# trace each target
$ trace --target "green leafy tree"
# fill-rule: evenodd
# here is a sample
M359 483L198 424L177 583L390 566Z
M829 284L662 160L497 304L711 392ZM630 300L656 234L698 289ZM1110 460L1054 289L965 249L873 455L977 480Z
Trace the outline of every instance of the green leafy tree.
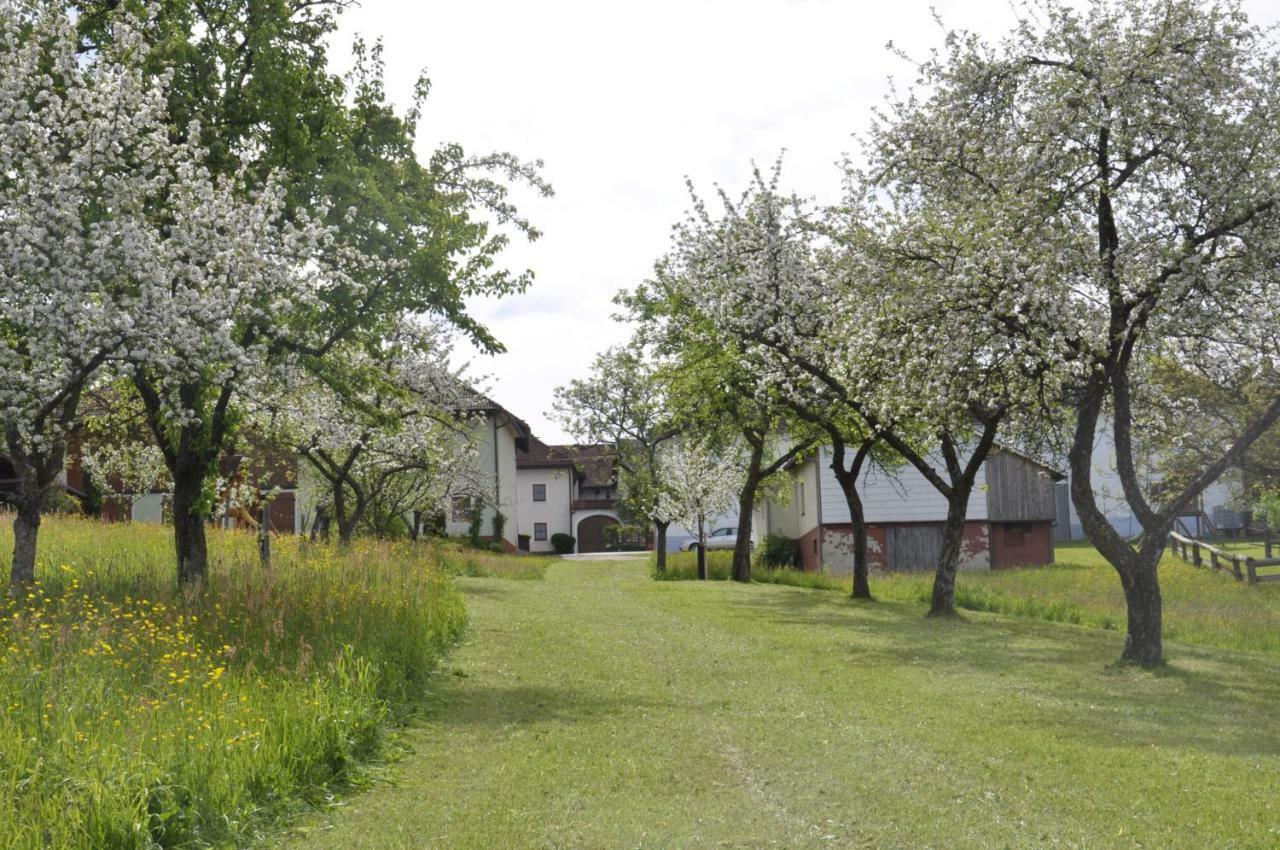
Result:
M321 287L304 309L263 313L263 305L282 306L284 295L251 306L254 319L205 312L199 329L212 337L229 333L234 344L253 354L189 369L184 347L193 334L157 340L131 369L174 480L180 574L198 580L207 559L201 526L209 514L208 489L217 459L234 438L246 381L289 364L319 371L332 347L355 339L371 346L407 315L427 314L445 318L483 349L501 351L500 343L466 312L465 298L476 295L505 295L527 287L531 274L510 272L498 261L512 230L532 239L539 234L516 210L507 193L512 182L526 183L545 195L551 190L538 174L539 166L506 153L470 156L457 144L444 144L422 162L415 153L415 136L429 84L421 77L411 107L401 115L386 100L380 47L356 42L354 69L343 79L330 73L324 45L346 3L339 0L227 0L219 2L108 0L73 4L87 54L111 44L122 16L145 11L150 17L148 71L173 80L167 88L170 123L179 140L189 133L206 153L205 166L216 176L232 176L247 194L273 184L282 188L277 227L317 223L329 228L335 248L379 259L379 263L345 269L346 283ZM184 364L178 375L164 364Z
M659 509L666 484L659 455L662 446L679 434L679 429L671 417L666 401L667 387L655 365L640 346L614 347L596 357L589 376L555 389L553 412L567 432L581 443L607 443L613 446L619 475L618 484L624 513L643 519L655 526L657 568L664 571L666 560L666 533L672 519Z

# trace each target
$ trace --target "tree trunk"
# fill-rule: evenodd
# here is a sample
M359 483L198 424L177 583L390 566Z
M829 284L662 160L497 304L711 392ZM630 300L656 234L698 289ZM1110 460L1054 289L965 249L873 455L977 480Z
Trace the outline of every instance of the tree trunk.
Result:
M263 569L269 569L271 560L270 518L269 513L269 502L264 500L260 511L259 544L260 561Z
M312 543L318 542L321 538L328 540L328 509L322 505L316 508L316 512L311 526L310 539Z
M204 481L203 475L191 472L188 464L185 472L174 474L173 517L179 583L184 586L192 586L202 583L207 573L208 557L205 520L200 504Z
M745 482L740 494L737 539L734 546L731 576L735 582L751 582L751 537L753 522L753 511L760 478L760 471L763 455L763 445L753 447Z
M971 487L960 485L953 492L948 501L948 511L941 552L936 570L930 609L928 616L942 616L954 614L954 594L960 555L962 550L967 511L967 505Z
M348 546L351 544L357 524L355 516L344 519L339 519L338 525L339 545L344 546Z
M1156 564L1143 557L1139 557L1136 567L1119 573L1125 596L1128 622L1126 642L1121 658L1122 663L1134 664L1149 668L1164 664L1162 644L1162 600Z
M705 540L705 523L703 518L699 516L698 525L697 564L697 576L699 580L707 580L707 575Z
M410 531L410 539L415 542L419 540L422 521L422 511L415 508L412 512L412 519Z
M846 499L850 513L854 547L853 555L852 598L868 600L873 599L869 585L869 573L866 523L863 507L855 488L851 488L851 493L846 493Z
M656 536L655 542L656 562L656 571L661 574L666 572L666 546L668 523L662 522L655 522Z
M867 555L867 536L864 507L857 489L857 483L863 464L873 445L874 441L864 441L855 454L850 466L846 470L844 458L846 453L844 437L832 428L832 458L831 467L843 493L850 516L854 547L853 555L852 598L869 600L873 599L869 586L869 567Z
M35 575L36 549L39 526L41 522L41 512L26 505L19 507L14 520L14 550L11 568L11 585L16 589L29 585L34 581Z

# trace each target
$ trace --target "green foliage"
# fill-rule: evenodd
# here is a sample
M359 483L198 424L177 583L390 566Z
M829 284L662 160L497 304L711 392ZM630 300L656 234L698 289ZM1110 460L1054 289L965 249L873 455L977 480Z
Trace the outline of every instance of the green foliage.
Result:
M574 550L576 540L573 536L565 533L556 533L551 535L550 541L555 552L559 554L571 554Z
M680 432L672 420L666 398L667 387L641 345L616 346L596 356L590 376L555 389L554 417L581 443L607 443L613 446L618 477L618 509L625 518L647 524L656 518L658 504L667 486L658 456L661 447Z
M350 72L341 77L331 72L327 49L347 0L290 3L231 0L211 5L187 0L84 4L77 21L88 42L109 41L113 17L128 7L154 17L154 70L174 74L169 105L175 127L185 128L198 119L212 170L229 175L244 166L260 183L271 172L286 174L290 208L328 203L328 221L339 228L347 240L367 252L396 262L398 270L375 304L360 304L353 292L334 294L316 320L337 330L350 321L371 329L392 312L430 313L444 317L484 350L502 350L501 344L466 312L465 297L479 294L502 295L523 290L533 278L530 272L513 274L497 260L510 238L492 227L491 221L534 239L540 235L508 199L511 185L521 184L546 197L553 191L540 174L541 162L526 163L505 151L473 156L456 143L441 144L424 164L415 154L415 138L431 83L424 74L417 79L409 108L401 115L387 98L381 44L355 39Z
M1257 507L1271 530L1280 529L1280 489L1262 491L1257 500Z
M446 536L447 520L446 512L440 510L427 513L423 518L422 523L421 534L426 537L431 537L438 538Z
M762 567L776 567L797 568L800 562L798 542L788 536L776 534L767 534L763 540L763 544L758 551Z
M47 492L43 510L48 513L55 514L71 515L83 513L83 506L79 500L61 487L56 487Z
M478 548L481 544L481 538L483 523L483 504L481 500L472 497L469 504L468 513L469 524L468 526L468 539L472 547Z
M7 769L0 776L0 845L16 848L107 848L197 847L246 843L270 822L308 800L362 780L362 764L386 752L389 724L416 710L430 674L466 624L463 603L446 574L457 569L433 547L360 541L345 549L309 544L293 536L273 541L273 568L261 570L252 533L211 531L211 570L199 594L178 593L171 573L172 529L140 523L113 525L90 520L51 517L43 524L36 584L25 598L5 598L0 626L0 751ZM12 548L8 523L0 527L0 552Z
M500 510L495 510L494 514L491 521L493 541L501 546L507 518Z

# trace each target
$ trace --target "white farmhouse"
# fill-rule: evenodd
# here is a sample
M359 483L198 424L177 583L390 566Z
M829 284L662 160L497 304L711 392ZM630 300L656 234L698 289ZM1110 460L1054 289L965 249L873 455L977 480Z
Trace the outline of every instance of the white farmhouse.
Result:
M501 543L508 551L514 552L518 549L519 506L516 457L518 452L527 452L532 437L529 425L489 398L477 393L460 412L470 420L471 435L477 448L476 463L483 493L480 498L482 539L492 540L493 519L499 511L505 518ZM471 497L455 496L447 507L445 529L449 536L462 536L468 534L471 518Z
M604 445L548 445L532 437L526 451L517 453L516 463L519 492L519 548L536 553L554 552L551 537L556 534L567 534L575 538L575 552L597 552L620 546L641 545L644 541L622 539L623 528L622 519L617 510L617 481L612 447Z

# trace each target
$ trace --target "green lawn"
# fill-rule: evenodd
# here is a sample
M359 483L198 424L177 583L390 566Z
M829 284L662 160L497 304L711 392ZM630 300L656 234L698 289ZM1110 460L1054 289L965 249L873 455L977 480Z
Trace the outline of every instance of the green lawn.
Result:
M1096 550L1086 543L1070 543L1057 546L1057 563L1051 566L962 572L957 582L956 603L958 608L1121 631L1125 628L1125 604L1117 575ZM1252 585L1237 582L1228 570L1215 571L1206 566L1196 569L1168 551L1161 565L1165 635L1177 641L1280 656L1280 583ZM873 574L870 582L874 596L886 600L928 602L933 578L931 573L910 574ZM756 570L752 571L756 581L850 592L849 576L786 570ZM670 557L666 580L691 580L696 577L693 555L680 553ZM709 573L713 579L728 579L731 553L709 552Z
M1280 846L1280 661L1265 656L1170 642L1171 668L1159 674L1110 667L1123 642L1121 633L976 612L948 621L927 621L915 602L853 603L835 592L724 582L652 582L645 562L595 564L560 562L538 583L462 578L472 631L436 678L427 724L412 735L413 752L393 770L399 780L354 798L310 824L292 848L707 848L901 847L1251 848ZM1044 580L1079 589L1093 587L1085 564L1074 570L1044 571ZM1166 586L1218 579L1168 570Z
M1125 623L1123 593L1116 573L1090 545L1075 543L1057 546L1057 564L1045 567L963 573L958 581L957 602L961 607L1124 631ZM1207 567L1195 568L1167 551L1160 568L1166 638L1174 641L1261 653L1280 657L1280 583L1252 585L1236 581L1227 570L1215 571ZM896 599L927 599L930 577L908 576L885 576L873 581L873 593Z

